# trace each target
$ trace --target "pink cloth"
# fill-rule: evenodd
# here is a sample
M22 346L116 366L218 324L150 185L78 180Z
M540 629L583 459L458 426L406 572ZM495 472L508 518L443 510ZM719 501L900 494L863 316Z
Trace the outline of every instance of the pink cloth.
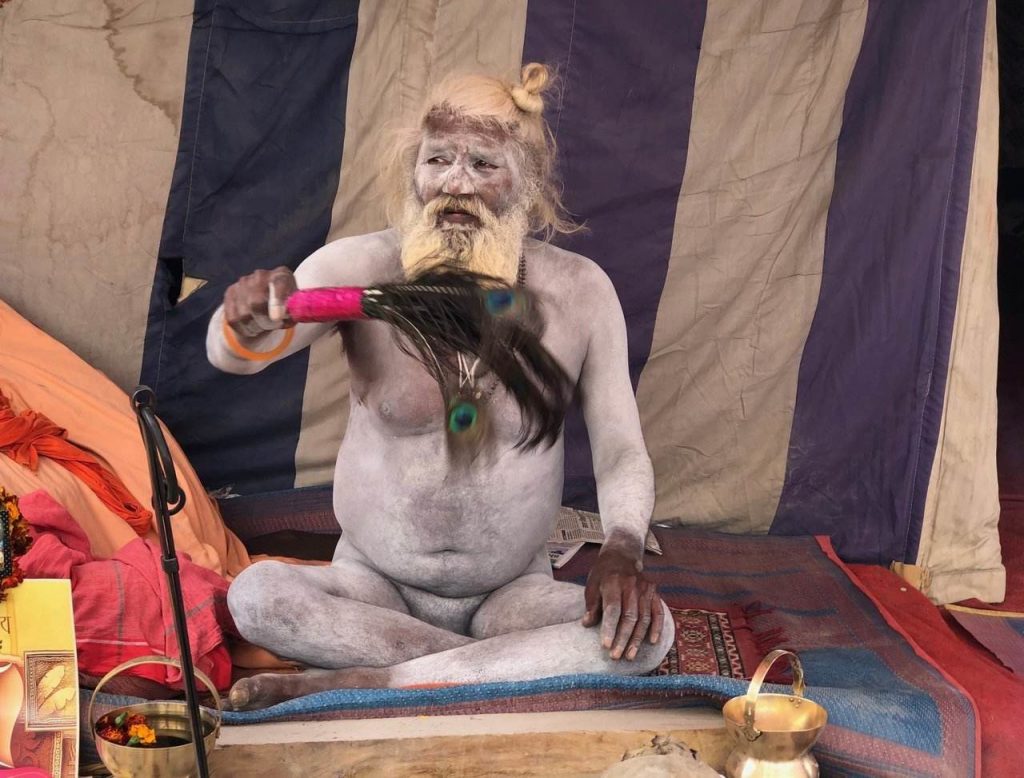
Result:
M66 578L71 579L79 672L100 677L119 663L138 656L153 654L177 658L179 653L166 577L162 569L160 545L140 537L125 545L111 559L97 560L91 554L88 538L69 513L41 489L21 497L18 505L31 527L34 543L20 562L27 578ZM237 634L226 605L227 579L192 563L186 555L178 552L181 584L188 620L189 640L195 664L222 690L231 686L231 659L225 642L226 634ZM144 665L126 672L170 686L181 687L181 672L175 668L159 665Z
M288 298L286 306L289 317L295 322L324 322L367 318L362 307L364 289L359 287L323 287L296 291Z

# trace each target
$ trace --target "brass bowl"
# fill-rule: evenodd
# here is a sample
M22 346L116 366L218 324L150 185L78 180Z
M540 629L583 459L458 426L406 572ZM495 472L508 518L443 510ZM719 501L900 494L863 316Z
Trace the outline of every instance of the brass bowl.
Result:
M749 778L762 777L815 778L819 774L817 763L810 751L827 723L827 712L821 705L804 697L805 684L802 667L797 656L788 650L776 649L766 656L753 676L746 695L731 698L723 707L726 729L735 744L724 767L727 778L738 776ZM782 656L788 656L794 675L793 694L759 694L760 688L772 664Z
M117 666L101 679L93 693L90 703L88 717L100 759L115 778L188 778L196 773L196 754L191 738L191 730L187 704L183 701L155 701L129 705L110 711L99 718L118 716L123 712L145 715L149 724L156 732L157 744L150 746L129 746L117 744L100 737L97 731L98 719L93 719L93 706L96 695L105 683L118 674L134 666L152 663L181 667L177 661L166 657L147 656L134 659ZM209 755L214 748L220 725L221 709L220 697L216 688L205 674L196 669L194 674L212 692L217 708L217 716L205 709L200 710L205 752Z

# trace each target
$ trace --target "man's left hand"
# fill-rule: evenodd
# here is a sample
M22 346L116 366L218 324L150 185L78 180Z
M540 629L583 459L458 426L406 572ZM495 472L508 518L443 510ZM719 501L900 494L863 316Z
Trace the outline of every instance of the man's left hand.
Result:
M653 644L659 640L663 626L664 616L660 598L653 582L643 575L637 558L630 553L605 546L588 576L585 591L586 612L582 622L585 627L594 626L600 618L602 647L609 649L611 659L634 660L645 637Z

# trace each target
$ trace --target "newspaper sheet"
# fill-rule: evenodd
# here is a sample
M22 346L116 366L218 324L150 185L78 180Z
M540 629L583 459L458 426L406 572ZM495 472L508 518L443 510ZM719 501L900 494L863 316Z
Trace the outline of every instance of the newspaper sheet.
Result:
M562 567L586 543L603 543L604 534L600 516L592 512L564 507L560 509L556 525L548 541L548 550L554 568ZM649 529L645 541L645 550L660 555L662 551L656 538Z
M552 568L559 569L569 562L574 555L586 544L582 543L558 543L548 542L547 547Z

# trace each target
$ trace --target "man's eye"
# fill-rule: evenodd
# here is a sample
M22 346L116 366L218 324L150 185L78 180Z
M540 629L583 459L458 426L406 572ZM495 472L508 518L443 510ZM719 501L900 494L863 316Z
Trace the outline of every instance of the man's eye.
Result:
M435 156L427 159L427 164L432 165L444 165L448 164L447 159L439 156Z
M477 160L474 165L476 169L485 170L493 170L497 169L497 166L491 163L484 160Z

